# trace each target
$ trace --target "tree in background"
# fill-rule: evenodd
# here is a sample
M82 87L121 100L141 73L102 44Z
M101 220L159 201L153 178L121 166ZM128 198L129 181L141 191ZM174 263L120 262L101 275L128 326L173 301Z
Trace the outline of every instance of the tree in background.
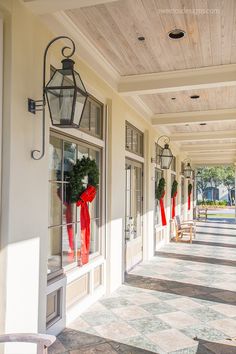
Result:
M232 197L232 191L235 187L235 170L233 166L228 166L224 168L223 178L222 180L222 184L224 184L226 188L227 188L229 201L231 206L232 206L233 202Z
M212 192L214 188L218 188L221 184L225 186L227 188L230 205L232 205L232 191L235 187L235 173L234 166L215 166L211 167L203 167L198 169L197 172L197 191L201 194L203 202L205 201L206 192L208 187L212 187ZM213 192L212 198L215 202L215 196Z

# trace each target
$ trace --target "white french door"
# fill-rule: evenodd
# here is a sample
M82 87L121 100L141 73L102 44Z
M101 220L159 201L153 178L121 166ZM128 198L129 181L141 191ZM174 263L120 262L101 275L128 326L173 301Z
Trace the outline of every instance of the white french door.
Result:
M140 163L132 160L126 159L126 199L125 222L125 239L124 246L125 244L124 257L124 268L125 272L127 272L143 259L143 243L142 224L143 202L143 185L142 181L143 171L143 165Z

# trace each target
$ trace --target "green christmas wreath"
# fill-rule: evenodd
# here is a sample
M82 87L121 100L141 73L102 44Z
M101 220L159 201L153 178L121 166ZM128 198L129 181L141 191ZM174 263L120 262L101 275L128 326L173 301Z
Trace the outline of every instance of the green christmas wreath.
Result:
M173 198L177 192L178 184L178 183L175 179L172 184L171 193L171 198Z
M191 183L189 184L188 185L188 196L190 196L192 192L192 189L193 187Z
M84 185L83 181L86 176L88 176L88 185L91 185L97 188L99 181L99 171L95 160L91 159L88 157L83 156L82 159L76 161L76 163L73 167L69 174L69 182L70 196L70 200L73 204L74 203L78 201L81 194L82 193L83 193L86 188Z
M156 185L155 191L155 195L156 199L160 200L162 198L165 191L165 187L166 183L164 178L162 177L159 181L158 185Z

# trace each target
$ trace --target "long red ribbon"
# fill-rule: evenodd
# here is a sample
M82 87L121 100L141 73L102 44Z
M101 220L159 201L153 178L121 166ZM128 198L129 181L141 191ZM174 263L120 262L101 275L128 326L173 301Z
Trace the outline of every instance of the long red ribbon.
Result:
M172 199L172 220L174 218L176 214L175 214L176 200L177 193L176 191Z
M96 195L96 189L94 186L88 185L87 189L81 194L80 199L76 204L77 206L81 206L80 214L81 232L81 261L82 265L87 264L89 260L90 242L90 217L89 213L88 202L92 202L94 199Z
M160 200L160 204L161 214L162 224L163 226L167 225L165 211L164 204L164 200L165 192L164 192Z
M191 208L191 192L188 196L188 210L192 209Z

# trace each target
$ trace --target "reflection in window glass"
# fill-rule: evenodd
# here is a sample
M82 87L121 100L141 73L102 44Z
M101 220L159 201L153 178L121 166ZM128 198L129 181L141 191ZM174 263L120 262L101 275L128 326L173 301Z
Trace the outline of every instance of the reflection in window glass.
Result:
M62 264L61 245L61 227L54 227L56 228L51 228L49 231L49 239L48 258L48 273L52 273L57 271L61 269Z
M57 138L52 136L51 138L50 136L49 155L49 180L54 180L52 181L61 180L61 172L62 148L62 142L61 140Z
M103 105L99 102L94 99L90 96L87 100L83 114L81 121L80 128L78 128L92 135L97 137L102 138L102 123L103 109Z
M49 220L49 232L50 242L48 258L48 273L52 273L69 265L80 266L80 259L81 255L80 251L81 247L80 231L81 227L80 222L80 207L76 207L75 203L70 203L69 174L77 160L84 156L89 157L95 160L100 170L101 162L101 151L88 145L72 142L51 135L50 142L50 153L49 178L51 176L49 189L50 197ZM92 203L89 203L89 209L91 220L91 240L90 255L99 252L100 248L99 242L100 236L101 212L100 191L101 186L99 185L96 196ZM89 177L85 175L84 182L85 189L87 186ZM63 180L60 179L63 174Z

